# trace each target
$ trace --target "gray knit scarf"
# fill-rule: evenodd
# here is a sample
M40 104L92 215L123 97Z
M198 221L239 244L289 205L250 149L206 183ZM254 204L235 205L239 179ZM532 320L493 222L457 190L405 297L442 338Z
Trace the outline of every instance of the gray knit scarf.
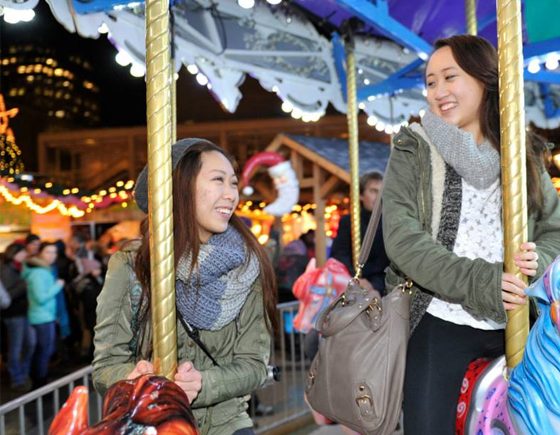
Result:
M453 167L460 176L471 185L477 189L486 189L500 176L500 156L497 150L486 140L481 144L477 146L472 134L447 123L428 109L422 119L422 125L430 139L442 156L446 163Z
M242 236L230 225L225 232L212 235L207 243L201 244L198 259L197 269L193 272L191 268L191 255L183 255L178 264L176 274L176 297L178 313L194 328L214 331L219 330L237 317L248 296L253 284L259 275L260 269L256 256L249 253Z

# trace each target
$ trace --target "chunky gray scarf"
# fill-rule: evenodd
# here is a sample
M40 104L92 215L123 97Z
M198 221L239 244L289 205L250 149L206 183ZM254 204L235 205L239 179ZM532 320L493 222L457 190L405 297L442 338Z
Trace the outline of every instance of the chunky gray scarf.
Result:
M445 160L464 180L477 189L486 189L500 176L500 156L497 150L486 140L480 145L476 145L473 135L447 123L428 109L422 119L422 124L428 136Z
M197 269L193 272L191 268L191 255L185 255L179 260L176 273L176 297L178 313L194 328L205 330L219 330L237 317L248 296L253 284L259 275L260 270L257 258L249 253L242 236L230 225L224 233L214 234L205 244L201 244Z

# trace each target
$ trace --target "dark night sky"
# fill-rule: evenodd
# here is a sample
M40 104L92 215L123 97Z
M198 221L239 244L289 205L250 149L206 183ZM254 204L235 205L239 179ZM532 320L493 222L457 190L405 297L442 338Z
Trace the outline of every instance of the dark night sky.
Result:
M101 127L144 125L145 121L145 85L144 78L136 78L130 75L128 67L122 67L115 62L116 50L103 34L97 39L85 38L67 31L52 14L46 2L40 1L35 10L37 16L29 23L7 24L3 22L0 26L0 44L7 44L14 42L35 42L54 47L59 51L71 54L78 53L90 60L95 70L93 78L100 87ZM274 94L264 91L255 80L248 77L241 88L243 98L235 114L230 114L224 111L205 88L198 85L193 77L182 68L178 85L178 122L233 119L259 117L279 117L286 116L281 110L281 102Z
M81 37L67 31L53 16L46 2L40 1L35 9L36 15L30 23L7 24L2 21L0 33L1 43L7 45L13 42L35 42L56 48L60 53L75 54L80 54L91 62L95 70L94 77L101 90L100 100L101 108L101 125L106 126L115 126L138 125L145 123L145 87L143 78L134 78L128 72L128 68L120 67L115 61L116 50L103 34L98 40Z

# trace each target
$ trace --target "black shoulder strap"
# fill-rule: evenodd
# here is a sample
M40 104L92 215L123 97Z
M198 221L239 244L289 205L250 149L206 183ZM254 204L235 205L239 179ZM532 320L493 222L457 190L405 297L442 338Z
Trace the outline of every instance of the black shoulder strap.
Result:
M210 359L215 366L219 367L219 365L202 341L200 339L198 330L194 328L183 318L179 312L176 313L186 331L189 336L201 349Z

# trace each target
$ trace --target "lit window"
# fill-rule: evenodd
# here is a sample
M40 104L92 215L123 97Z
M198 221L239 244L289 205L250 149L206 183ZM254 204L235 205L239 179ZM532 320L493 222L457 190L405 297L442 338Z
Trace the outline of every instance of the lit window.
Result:
M32 75L28 75L26 78L27 81L29 82L33 82L34 80L34 76Z
M65 111L63 110L58 110L55 112L55 116L58 118L64 118L65 114Z
M18 65L17 71L18 73L23 74L24 74L26 69L24 65L20 65L19 67Z
M48 65L52 65L54 62L55 61L51 58L47 58L49 59L46 59L46 64Z
M63 70L60 68L56 68L54 71L54 75L57 76L62 76L63 74Z

